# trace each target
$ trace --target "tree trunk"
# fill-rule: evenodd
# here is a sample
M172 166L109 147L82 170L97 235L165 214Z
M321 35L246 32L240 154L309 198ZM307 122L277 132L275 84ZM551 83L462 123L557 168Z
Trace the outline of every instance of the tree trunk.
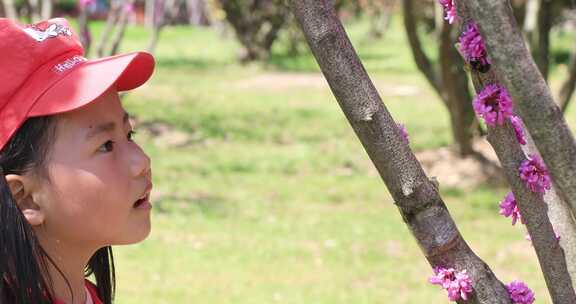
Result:
M128 24L129 19L131 12L128 8L133 6L135 0L127 0L124 4L121 10L118 22L118 27L116 28L116 32L112 41L112 45L110 55L116 55L120 49L120 45L124 37L125 31Z
M30 14L31 22L34 23L41 21L40 2L40 0L28 0L29 7L30 11Z
M80 40L84 48L84 53L87 58L90 53L92 38L90 30L88 24L88 14L87 9L85 5L79 4L79 8L78 25L80 29Z
M46 20L52 18L53 10L53 1L51 0L42 0L42 7L41 12L42 20Z
M531 43L532 55L544 79L548 80L549 62L550 34L552 26L552 18L553 4L552 0L541 0L540 7L538 11L538 17L536 39Z
M109 39L113 32L119 20L120 15L122 12L122 8L123 0L111 0L110 5L111 6L109 10L107 18L106 25L101 35L100 41L99 41L97 49L97 53L98 57L103 57L105 54Z
M561 111L565 114L571 99L574 91L576 87L576 44L574 44L573 49L570 56L570 60L568 68L568 74L566 79L562 85L559 94L559 102L561 109Z
M402 216L431 266L449 266L459 270L466 269L472 280L474 292L466 303L511 303L504 285L498 280L487 265L477 257L462 238L435 186L426 176L422 168L409 148L403 141L396 124L387 110L354 50L334 9L330 0L291 0L291 7L303 30L314 55L336 99L390 192Z
M414 59L418 68L425 76L440 98L446 106L450 117L451 125L451 130L454 142L457 146L459 154L463 157L471 155L474 153L472 142L473 142L476 127L475 124L475 118L471 103L472 98L468 86L468 79L461 69L463 62L455 48L453 42L457 40L457 30L443 22L441 25L439 51L439 65L434 65L430 60L423 50L417 30L416 19L414 15L414 9L413 0L403 0L404 25L409 41Z
M413 0L403 0L403 10L404 26L415 62L417 67L424 75L435 91L444 103L446 103L446 99L443 95L442 84L441 78L436 66L433 65L424 51L421 44L417 31L416 19L414 15L415 7L414 9Z
M243 47L242 53L239 59L243 62L258 60L266 60L270 56L272 45L276 40L281 29L286 23L289 13L284 0L254 0L248 1L220 0L221 5L226 14L226 19L229 23L234 28L237 39Z
M555 103L548 87L528 51L513 17L511 10L507 3L500 0L480 0L472 1L468 0L463 2L469 10L471 15L478 24L487 46L489 55L495 66L498 78L508 89L513 97L514 103L550 172L551 178L558 191L561 198L569 204L574 215L576 208L576 142L559 108Z
M155 7L156 5L156 1L154 0L145 0L145 17L144 22L146 27L154 28L155 24L154 23L154 17L156 9Z
M464 63L452 42L457 40L458 34L458 29L444 21L441 28L440 58L441 72L444 94L447 99L451 123L451 128L454 140L457 144L459 150L459 154L463 157L474 154L472 143L474 138L475 124L475 115L472 106L472 98L468 86L468 78L461 68Z
M189 18L189 22L191 25L202 26L210 26L210 20L207 12L206 1L204 0L187 0L187 5Z
M14 1L15 0L2 0L5 14L6 17L10 19L17 20L18 18L18 16Z
M165 24L166 14L166 0L154 0L153 19L153 26L151 39L148 46L148 52L154 53L156 47L159 40L160 34Z

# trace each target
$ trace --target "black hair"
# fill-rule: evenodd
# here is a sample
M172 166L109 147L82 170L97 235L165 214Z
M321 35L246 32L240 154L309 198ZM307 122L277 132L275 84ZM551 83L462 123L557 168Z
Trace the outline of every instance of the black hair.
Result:
M55 136L57 121L55 116L44 116L27 119L0 152L0 303L21 304L50 304L54 302L52 280L48 273L47 263L51 263L64 278L71 292L70 283L59 268L41 246L32 228L18 207L5 178L6 174L15 174L22 175L29 172L49 182L45 161ZM113 254L110 245L99 249L91 258L85 268L85 278L94 274L99 297L104 304L112 304L115 292L115 272Z

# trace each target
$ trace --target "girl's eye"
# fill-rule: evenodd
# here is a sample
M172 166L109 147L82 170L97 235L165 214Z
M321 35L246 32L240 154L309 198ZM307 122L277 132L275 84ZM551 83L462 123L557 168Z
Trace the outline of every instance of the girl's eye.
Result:
M108 140L102 145L98 148L103 148L104 146L104 150L100 149L97 151L102 152L111 152L113 149L115 142L110 140Z
M109 140L104 143L104 144L100 146L100 148L104 147L105 148L103 151L100 149L97 151L105 152L109 152L113 151L114 146L115 142L111 140ZM129 141L133 141L133 137L136 133L136 132L132 130L128 132L127 138Z

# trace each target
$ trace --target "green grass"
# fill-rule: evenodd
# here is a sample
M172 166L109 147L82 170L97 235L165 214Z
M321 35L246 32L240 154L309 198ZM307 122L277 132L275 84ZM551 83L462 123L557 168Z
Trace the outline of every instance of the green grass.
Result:
M267 64L238 65L235 60L238 48L231 32L225 39L214 29L171 27L164 31L156 54L157 71L149 83L126 97L125 106L139 120L166 124L194 139L184 146L172 146L159 142L142 131L136 137L153 159L155 192L161 194L153 209L153 231L146 241L137 245L116 247L119 303L447 303L444 292L426 282L431 270L400 216L389 195L322 78L310 53L290 58L278 51ZM451 143L448 117L444 107L414 65L397 17L386 38L376 41L366 39L366 24L349 24L347 29L386 105L396 120L407 124L413 150L442 147ZM473 249L505 283L520 278L536 291L538 303L550 303L535 255L522 230L498 215L497 203L507 190L481 187L473 190L443 189L443 196L462 233ZM122 51L129 51L146 48L149 33L144 28L130 27ZM99 33L102 23L92 25Z

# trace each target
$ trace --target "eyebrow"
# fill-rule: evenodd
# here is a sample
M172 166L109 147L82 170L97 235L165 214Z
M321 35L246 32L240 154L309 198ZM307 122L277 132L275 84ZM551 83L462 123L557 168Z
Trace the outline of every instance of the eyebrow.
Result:
M106 133L114 131L116 128L116 123L114 122L109 122L101 124L100 124L94 127L90 126L91 130L87 133L86 137L86 141L97 135L101 133ZM129 114L126 112L124 112L123 120L123 124L126 124L129 120Z

